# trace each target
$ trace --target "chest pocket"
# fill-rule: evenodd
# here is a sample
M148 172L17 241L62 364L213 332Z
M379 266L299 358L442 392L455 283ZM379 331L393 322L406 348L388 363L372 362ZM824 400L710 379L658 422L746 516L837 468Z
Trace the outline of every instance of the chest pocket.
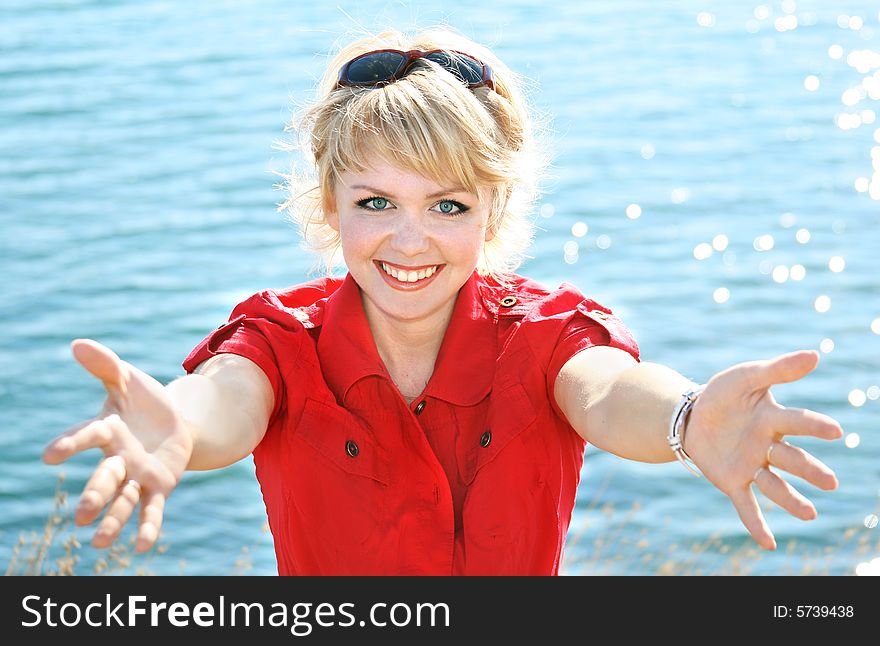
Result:
M469 452L463 475L465 483L470 485L481 468L493 461L511 442L535 421L537 413L524 387L517 383L497 393L493 393L485 430Z
M337 563L339 559L364 558L373 539L384 533L388 504L389 465L372 435L347 412L339 407L307 398L301 419L294 433L295 440L291 447L290 470L284 477L289 483L286 501L294 532L328 563Z
M380 455L380 448L370 433L365 429L346 411L337 406L329 405L307 397L304 409L296 434L327 461L343 472L352 475L371 479L377 482L388 485L389 479L389 468L387 460Z

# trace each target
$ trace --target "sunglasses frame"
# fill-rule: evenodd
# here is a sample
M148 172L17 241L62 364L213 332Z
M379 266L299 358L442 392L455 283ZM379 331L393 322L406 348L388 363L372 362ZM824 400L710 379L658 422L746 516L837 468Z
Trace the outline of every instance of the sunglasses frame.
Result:
M395 49L380 49L364 53L350 60L342 66L339 73L336 88L343 87L380 87L394 82L404 77L416 60L426 57L431 54L441 53L449 56L453 54L462 56L479 64L481 68L481 81L473 83L461 79L469 89L485 86L494 91L495 87L492 69L488 65L476 58L463 52L452 50L435 49L431 50L412 50L406 51ZM402 62L397 71L387 79L361 83L351 81L348 77L348 72L352 64L367 56L385 52L400 54L406 57Z

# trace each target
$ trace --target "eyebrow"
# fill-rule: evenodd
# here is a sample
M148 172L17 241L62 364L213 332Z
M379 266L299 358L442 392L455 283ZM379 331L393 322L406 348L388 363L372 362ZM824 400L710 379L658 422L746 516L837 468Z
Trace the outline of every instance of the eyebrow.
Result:
M467 193L466 189L462 187L443 188L439 191L431 194L427 196L428 200L452 193ZM377 194L386 195L393 199L397 199L395 195L386 191L366 185L352 185L350 189L364 189Z

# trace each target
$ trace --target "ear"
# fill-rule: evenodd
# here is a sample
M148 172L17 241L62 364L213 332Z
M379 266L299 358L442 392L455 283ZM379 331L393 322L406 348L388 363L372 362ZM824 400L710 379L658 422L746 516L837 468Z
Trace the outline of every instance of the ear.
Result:
M487 224L484 241L487 242L491 241L495 236L500 223L500 217L494 221ZM508 202L509 202L512 192L512 187L507 187L505 190L505 196L503 204L500 211L502 215L506 212Z
M323 209L324 218L328 225L338 233L340 231L339 222L339 217L335 202L335 198L331 197L331 199L324 202Z
M338 233L339 231L339 221L338 214L336 210L324 210L324 218L328 225Z

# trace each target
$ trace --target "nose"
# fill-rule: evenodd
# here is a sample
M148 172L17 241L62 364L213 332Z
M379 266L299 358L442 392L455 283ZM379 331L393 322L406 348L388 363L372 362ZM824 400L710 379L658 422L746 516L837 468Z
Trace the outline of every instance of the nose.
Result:
M400 217L396 218L391 236L391 245L394 250L407 257L416 257L425 253L430 249L430 236L421 215L410 213L403 213Z

